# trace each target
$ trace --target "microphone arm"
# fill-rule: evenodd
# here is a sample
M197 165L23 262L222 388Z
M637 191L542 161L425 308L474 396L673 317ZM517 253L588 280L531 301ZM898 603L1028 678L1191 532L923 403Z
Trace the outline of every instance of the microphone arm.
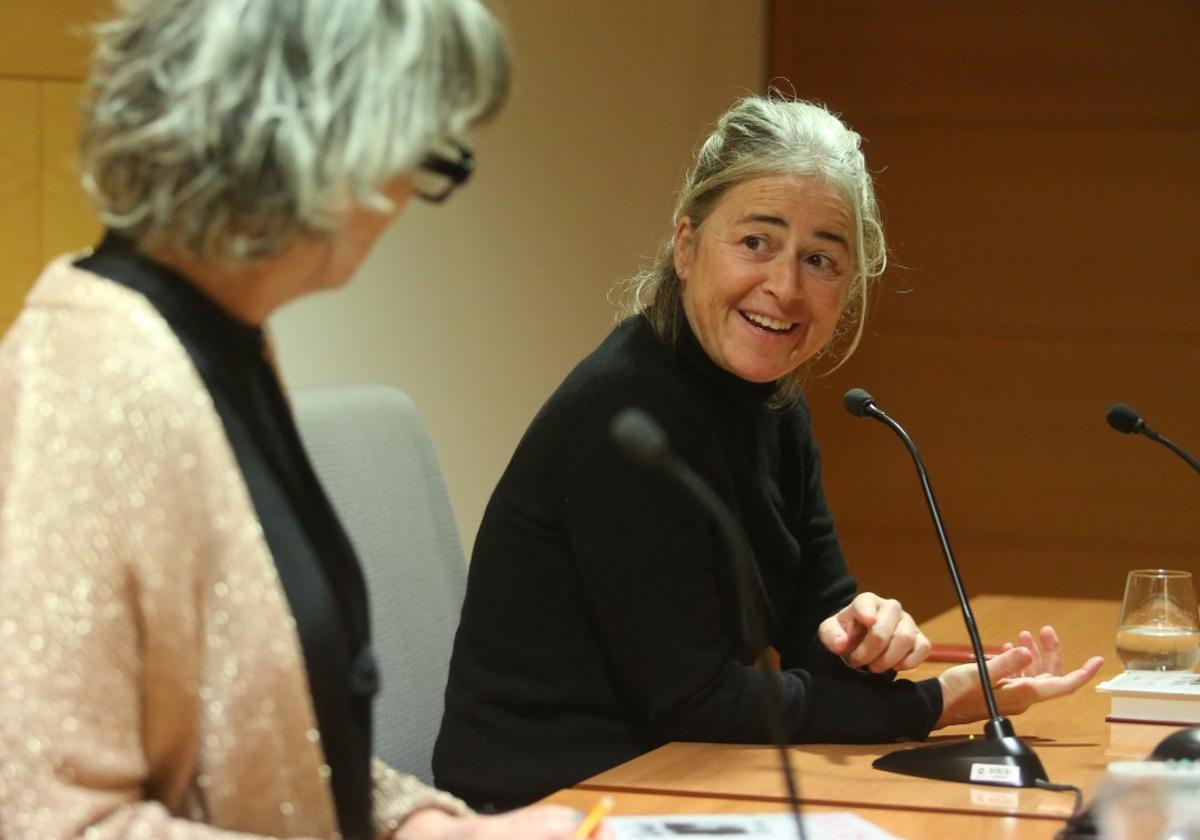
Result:
M1152 440L1160 443L1175 453L1200 474L1200 461L1198 461L1188 453L1169 439L1154 431L1147 428L1142 432Z
M1107 422L1116 431L1127 434L1140 434L1152 440L1161 444L1176 454L1200 474L1200 462L1176 444L1148 426L1135 410L1123 403L1117 403L1110 408L1107 414Z
M924 496L961 609L977 665L982 675L986 675L985 657L977 626L943 522L923 460L911 438L901 425L882 410L872 400L863 407L863 416L870 416L892 429L903 442L915 465ZM982 680L982 688L990 719L994 721L1001 719L990 682L985 676Z
M844 404L850 413L859 417L870 416L892 429L903 441L916 467L924 495L959 603L972 646L989 717L984 726L984 738L894 751L875 760L872 766L888 771L944 780L1015 787L1032 787L1048 781L1048 776L1036 753L1016 735L1011 722L999 713L990 681L976 622L952 551L923 461L913 441L904 429L875 404L874 399L863 389L855 388L845 393Z
M752 655L769 645L769 634L762 604L755 597L756 576L750 547L744 532L728 507L705 480L672 452L665 432L645 411L630 407L617 414L610 426L611 437L623 454L638 465L663 472L682 486L714 519L732 557L735 588L740 605L740 620L743 644ZM762 677L766 725L780 759L789 802L794 815L799 839L806 840L798 786L788 751L788 740L783 723L781 688L759 657L757 664Z

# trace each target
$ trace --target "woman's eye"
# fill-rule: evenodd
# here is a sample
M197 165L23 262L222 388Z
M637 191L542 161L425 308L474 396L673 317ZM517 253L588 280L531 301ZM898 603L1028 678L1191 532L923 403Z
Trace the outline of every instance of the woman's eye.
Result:
M822 254L812 254L804 259L807 263L819 269L831 269L835 267L832 259L826 255Z
M757 235L749 235L743 239L743 243L750 251L757 251L761 250L765 247L766 243L764 239Z

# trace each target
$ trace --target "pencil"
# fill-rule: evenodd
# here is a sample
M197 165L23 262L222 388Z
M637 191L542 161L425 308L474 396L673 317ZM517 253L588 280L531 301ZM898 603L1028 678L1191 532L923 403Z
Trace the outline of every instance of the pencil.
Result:
M603 819L612 809L615 803L612 797L606 795L600 798L576 829L574 837L578 840L585 840L590 837Z

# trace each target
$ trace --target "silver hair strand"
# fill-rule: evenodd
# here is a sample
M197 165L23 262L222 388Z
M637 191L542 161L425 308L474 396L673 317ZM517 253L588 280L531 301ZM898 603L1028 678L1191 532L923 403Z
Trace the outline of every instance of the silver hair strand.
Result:
M508 93L509 52L500 27L477 0L118 0L118 16L97 28L97 47L85 100L81 152L84 185L97 203L103 223L145 246L166 247L200 260L251 260L281 252L300 235L327 233L350 203L385 211L391 207L380 188L414 168L434 146L456 137L497 110Z

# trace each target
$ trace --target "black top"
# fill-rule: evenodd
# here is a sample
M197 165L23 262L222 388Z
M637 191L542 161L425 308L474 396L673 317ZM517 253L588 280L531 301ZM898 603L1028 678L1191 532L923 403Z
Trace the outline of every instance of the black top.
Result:
M262 330L236 321L182 276L138 253L132 244L110 232L93 254L78 261L75 265L141 293L164 318L189 355L212 398L241 471L297 625L326 762L331 767L331 786L342 834L350 840L365 840L373 836L371 813L371 702L378 689L378 676L370 644L368 605L363 577L355 553L309 463L275 372L267 360Z
M853 670L819 644L817 625L852 600L856 586L844 563L822 488L819 456L803 401L783 411L768 404L774 385L748 383L716 366L686 329L675 354L667 350L641 316L626 320L571 373L533 420L489 502L476 543L447 688L445 714L433 761L436 783L477 806L504 809L525 804L672 740L757 743L771 741L764 717L764 675L751 664L759 651L744 650L729 558L715 527L698 505L666 477L630 464L609 444L608 425L618 410L631 405L646 409L664 428L676 453L713 486L741 521L751 544L772 640L785 670L776 675L788 737L794 742L878 742L926 735L942 710L937 680L915 683Z

